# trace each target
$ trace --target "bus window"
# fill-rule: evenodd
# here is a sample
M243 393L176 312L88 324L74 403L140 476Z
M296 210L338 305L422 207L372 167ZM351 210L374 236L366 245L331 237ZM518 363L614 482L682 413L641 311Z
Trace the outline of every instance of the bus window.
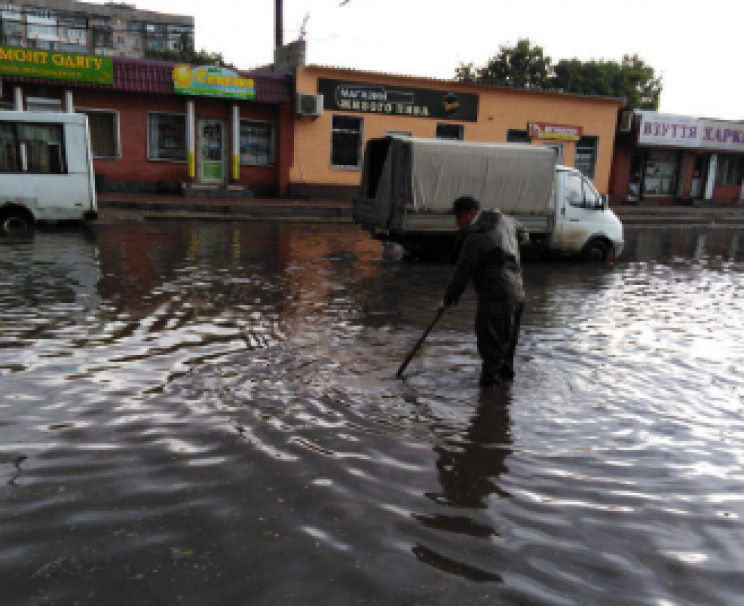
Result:
M15 127L13 123L0 122L0 172L20 172L17 140Z
M61 174L66 172L64 160L64 148L62 134L62 124L33 124L27 123L18 125L18 136L21 143L21 149L25 151L25 169L31 173L54 174Z

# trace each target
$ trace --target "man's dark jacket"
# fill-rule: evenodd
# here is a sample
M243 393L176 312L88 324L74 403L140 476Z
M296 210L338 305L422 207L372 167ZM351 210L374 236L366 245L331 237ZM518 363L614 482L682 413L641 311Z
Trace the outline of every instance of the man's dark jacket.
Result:
M519 251L519 242L526 238L526 233L516 221L496 210L483 210L469 226L458 235L459 254L456 268L445 291L443 298L445 305L449 306L458 302L470 279L472 279L479 302L506 300L521 304L524 300Z

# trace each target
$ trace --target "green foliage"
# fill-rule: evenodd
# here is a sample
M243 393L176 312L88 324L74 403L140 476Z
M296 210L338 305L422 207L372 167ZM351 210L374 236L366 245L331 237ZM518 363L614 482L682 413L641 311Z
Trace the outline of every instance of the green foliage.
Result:
M158 60L187 63L197 65L218 65L234 69L238 69L233 64L226 61L221 53L217 52L213 53L205 50L195 51L191 38L186 33L182 38L181 44L182 50L159 50L149 49L145 51L145 57Z
M625 55L620 64L614 61L600 61L594 60L583 62L577 59L561 60L554 68L553 84L556 89L571 93L619 97L625 99L629 109L658 109L662 87L661 76L657 77L653 68L647 65L636 55Z
M662 87L662 78L656 75L654 68L645 64L637 54L623 56L622 62L599 60L582 61L578 59L563 59L553 66L550 57L545 56L542 47L532 44L529 39L520 39L515 46L502 45L498 54L483 67L475 67L473 63L461 64L455 71L455 78L461 82L529 89L551 90L577 94L625 98L628 109L658 109Z
M456 70L456 77L462 81L518 88L533 89L540 89L545 88L549 77L551 58L544 56L542 47L532 45L529 39L520 39L515 47L504 45L500 46L500 51L483 68L474 68L472 63L465 65L461 64Z

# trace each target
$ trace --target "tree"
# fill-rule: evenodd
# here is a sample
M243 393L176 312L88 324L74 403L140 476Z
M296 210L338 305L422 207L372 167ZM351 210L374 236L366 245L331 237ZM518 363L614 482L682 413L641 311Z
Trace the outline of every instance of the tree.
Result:
M234 65L226 61L221 53L217 52L209 52L203 49L199 51L195 51L193 44L193 39L188 33L181 33L181 39L180 50L163 50L147 49L144 57L159 60L188 63L198 65L218 65L229 68L236 69Z
M578 59L562 59L553 67L550 57L545 56L542 47L533 44L527 39L522 39L513 47L502 45L498 54L483 67L475 67L473 63L461 64L455 71L455 78L461 82L531 89L554 90L577 94L625 98L628 109L658 109L662 87L662 77L656 75L654 68L648 65L636 54L623 56L622 62L599 60L582 61Z
M486 66L479 68L474 68L472 63L465 65L461 64L456 70L456 78L464 82L468 82L529 89L541 89L546 87L551 71L551 58L545 56L543 50L540 46L532 45L529 39L520 39L515 46L502 45L498 54L489 60Z
M621 64L612 61L595 60L584 62L577 59L561 60L554 68L553 84L556 89L570 93L618 97L626 99L627 109L645 109L658 110L662 88L662 77L656 76L654 68L645 64L637 55L624 55Z

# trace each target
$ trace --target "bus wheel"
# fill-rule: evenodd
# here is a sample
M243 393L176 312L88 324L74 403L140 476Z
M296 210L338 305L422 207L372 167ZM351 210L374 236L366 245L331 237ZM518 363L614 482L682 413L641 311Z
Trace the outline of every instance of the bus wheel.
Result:
M3 214L0 218L0 228L4 234L23 234L28 232L32 226L32 222L27 214L17 211L11 211Z
M584 261L593 262L598 262L605 263L608 259L608 247L606 243L600 240L594 240L585 247L582 253L582 257Z

